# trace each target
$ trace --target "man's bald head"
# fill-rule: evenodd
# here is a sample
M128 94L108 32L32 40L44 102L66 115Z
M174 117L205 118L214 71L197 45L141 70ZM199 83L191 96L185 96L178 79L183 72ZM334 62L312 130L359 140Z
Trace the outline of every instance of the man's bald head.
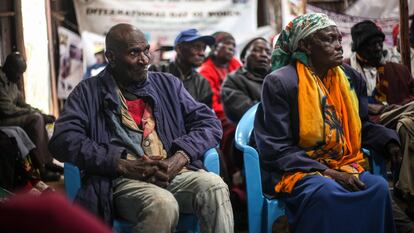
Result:
M106 50L105 55L109 63L109 68L115 79L119 84L126 87L133 83L139 83L145 81L147 77L147 67L150 61L149 45L144 35L144 33L135 27L129 24L119 24L112 27L109 31L106 37Z
M134 36L138 36L145 39L145 36L143 32L132 25L128 24L118 24L110 28L109 32L107 33L105 41L106 45L106 50L109 50L115 52L119 50L121 48L125 48L126 45L132 40L133 40Z

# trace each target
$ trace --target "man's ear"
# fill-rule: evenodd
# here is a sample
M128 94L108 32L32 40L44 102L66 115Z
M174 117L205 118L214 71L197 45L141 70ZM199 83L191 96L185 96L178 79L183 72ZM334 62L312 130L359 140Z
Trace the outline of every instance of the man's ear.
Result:
M181 44L177 44L175 47L176 54L177 56L181 56L182 55L181 48Z
M113 67L115 66L115 57L113 53L114 52L110 50L106 50L105 52L105 56L107 59L110 66Z
M302 51L308 55L312 54L311 53L310 46L308 42L304 40L299 40L298 45L298 49Z

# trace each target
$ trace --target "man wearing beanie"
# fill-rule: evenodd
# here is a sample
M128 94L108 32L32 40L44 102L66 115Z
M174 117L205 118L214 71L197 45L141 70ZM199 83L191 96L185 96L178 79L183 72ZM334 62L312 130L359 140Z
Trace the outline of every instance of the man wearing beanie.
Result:
M261 37L257 37L249 41L242 51L240 56L243 66L233 73L229 75L224 82L222 87L221 94L225 114L232 122L237 123L248 109L260 100L261 91L264 78L270 71L271 67L270 59L271 57L271 45L267 40Z
M414 218L414 182L412 178L414 175L414 149L413 145L414 135L414 80L406 67L397 63L384 61L383 44L385 36L381 29L372 21L366 20L356 24L351 28L352 44L353 53L350 59L350 65L361 73L366 82L369 105L369 114L371 119L397 131L400 138L403 157L400 169L400 163L396 157L391 159L394 176L396 182L396 189L406 201L408 206L406 213L412 218ZM396 155L401 153L400 148L396 147L394 150Z
M245 112L256 103L260 102L263 82L265 77L271 70L271 44L265 39L260 36L249 41L241 52L240 56L243 66L238 69L234 72L228 75L223 84L221 91L221 97L225 114L229 120L237 124ZM243 180L241 173L243 156L239 150L233 148L232 154L226 155L231 158L227 163L227 169L232 178L231 189L232 196L233 206L237 206L237 203L244 203L243 200L244 189ZM236 213L241 210L242 212L243 208L235 209L235 220L236 222L245 220L237 217L244 215ZM239 200L242 202L237 202Z
M176 38L174 44L176 55L175 61L167 64L153 65L149 66L149 70L154 71L170 73L179 78L183 83L185 88L196 101L206 104L208 107L212 108L212 99L213 93L210 87L209 82L196 71L196 68L200 66L204 62L206 45L213 45L215 41L214 37L200 34L197 29L188 29L180 32Z

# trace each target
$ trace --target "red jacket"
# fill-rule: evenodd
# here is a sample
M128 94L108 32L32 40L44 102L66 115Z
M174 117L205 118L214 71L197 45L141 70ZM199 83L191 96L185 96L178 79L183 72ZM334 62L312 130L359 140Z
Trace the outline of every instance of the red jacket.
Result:
M199 73L209 81L211 88L213 92L213 109L217 115L220 120L225 117L222 104L221 97L220 93L222 85L226 76L222 77L219 72L217 68L214 64L211 58L208 58L200 67ZM229 66L228 66L226 75L231 72L239 68L241 64L234 56L233 59L229 62Z

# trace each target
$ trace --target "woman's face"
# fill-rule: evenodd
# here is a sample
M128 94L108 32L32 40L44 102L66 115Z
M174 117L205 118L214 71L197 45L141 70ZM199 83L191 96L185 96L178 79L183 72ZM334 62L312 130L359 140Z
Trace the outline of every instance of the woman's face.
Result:
M306 38L308 51L307 51L309 59L311 60L312 64L322 67L324 67L328 69L342 64L343 57L342 38L341 34L336 26L329 26L329 27L316 31L315 33Z

